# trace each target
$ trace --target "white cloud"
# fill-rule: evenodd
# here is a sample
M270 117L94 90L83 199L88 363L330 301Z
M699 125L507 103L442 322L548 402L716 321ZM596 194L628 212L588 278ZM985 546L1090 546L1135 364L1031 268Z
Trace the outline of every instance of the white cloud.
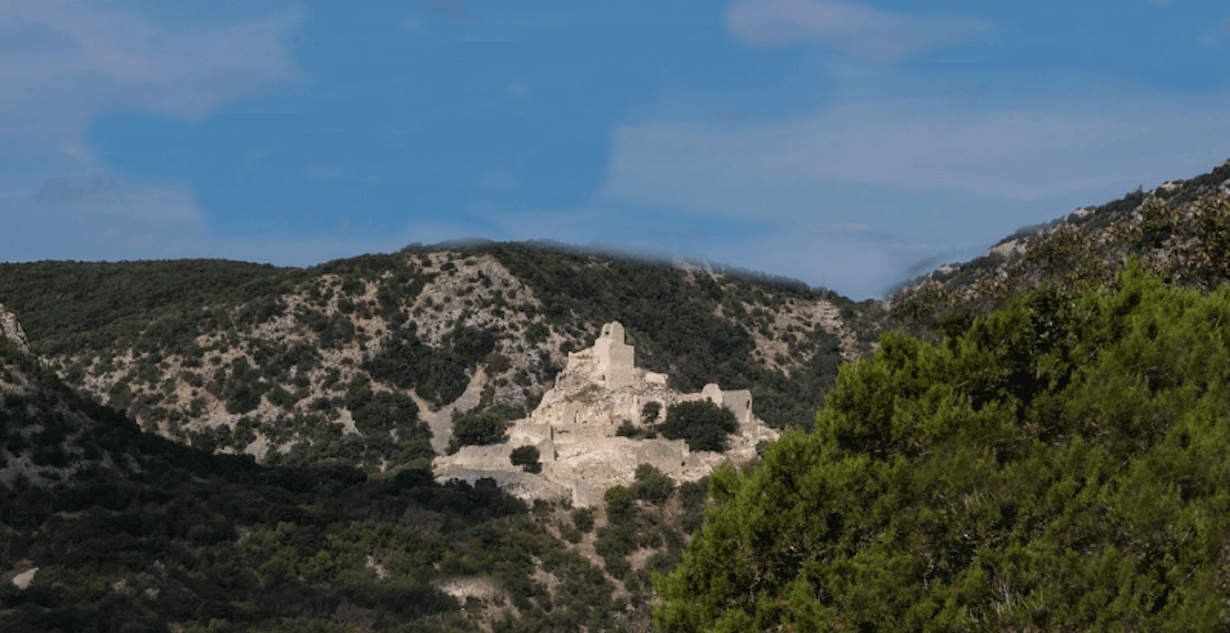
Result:
M920 52L945 46L968 35L990 29L992 24L974 17L954 15L920 15L893 13L853 3L821 0L737 0L726 13L727 25L733 35L746 43L759 46L780 46L802 41L814 43L863 57L886 61L898 60Z
M101 177L92 184L85 178L56 177L50 180L34 195L28 188L11 188L11 179L0 193L0 203L4 209L4 230L0 235L0 258L6 261L23 261L43 259L112 259L167 258L208 240L208 234L187 188L178 186L142 186Z
M117 4L74 0L42 0L0 2L0 37L12 43L0 58L0 135L21 135L39 138L71 156L88 160L80 139L91 118L104 111L129 109L194 119L206 116L220 105L297 76L288 47L288 35L298 17L286 15L198 30L177 29L152 22L137 11Z
M54 190L72 195L46 196L39 201L24 184L8 179L0 189L0 208L4 208L3 229L0 233L0 261L14 262L53 259L80 261L195 258L224 258L280 265L305 266L366 253L394 251L412 241L410 233L361 239L346 234L341 224L333 235L265 235L250 237L221 237L213 234L206 225L188 186L179 184L152 185L105 176L97 191L90 177L55 178Z
M936 98L847 102L797 119L733 129L717 129L705 123L666 121L620 127L615 133L610 171L603 195L609 199L714 211L739 216L794 218L816 207L815 191L836 182L869 184L1015 201L1026 201L1097 190L1122 181L1191 163L1192 157L1217 156L1230 136L1230 120L1223 115L1230 95L1201 98L1119 94L1100 102L1064 108L1035 106L989 108L979 113L954 112L948 100ZM792 192L811 197L802 208L790 202Z
M126 259L217 255L232 247L210 236L188 186L133 182L117 177L95 159L85 141L85 132L95 116L114 111L138 111L191 119L207 116L218 107L298 76L289 51L289 34L299 18L290 14L200 28L178 28L154 22L126 3L79 0L0 0L0 161L17 166L0 174L0 197L4 226L0 234L0 258L10 261L50 258L91 259ZM248 254L276 252L253 249Z
M1035 82L1010 95L995 89L972 105L958 98L954 87L913 85L901 91L919 96L895 99L867 83L839 87L840 98L823 110L783 120L729 126L698 119L660 119L615 129L608 172L599 200L600 205L674 209L717 224L752 223L760 236L739 236L723 247L704 247L718 260L789 275L861 298L880 292L917 261L939 253L946 263L970 258L1021 225L1051 220L1083 205L1109 202L1138 185L1153 187L1168 179L1194 177L1228 157L1230 94L1171 95L1085 81L1081 101L1074 99L1068 85L1041 87Z

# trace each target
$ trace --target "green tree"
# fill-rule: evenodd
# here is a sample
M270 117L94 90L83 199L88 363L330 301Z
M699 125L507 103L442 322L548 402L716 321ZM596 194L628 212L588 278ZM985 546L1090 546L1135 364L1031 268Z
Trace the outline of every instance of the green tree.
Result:
M472 445L488 445L500 442L503 438L509 423L495 411L488 410L479 414L461 416L454 421L453 434L449 447L449 453L455 453L461 446Z
M655 467L649 464L640 464L637 469L634 482L630 489L631 493L638 499L657 505L661 505L667 501L675 489L674 481Z
M1224 629L1230 567L1224 561L1230 502L1230 414L1230 287L1206 296L1165 286L1133 262L1112 288L1066 295L1044 287L984 319L976 318L964 332L930 345L901 334L885 335L875 356L843 368L810 434L791 430L766 452L762 466L744 474L726 467L712 475L711 491L716 502L678 569L656 582L662 599L654 618L663 631L827 630L984 631L1023 630L1092 630L1211 631Z
M510 456L511 463L515 466L522 466L524 470L530 470L538 465L540 457L540 453L538 449L531 445L514 448Z
M685 439L690 450L697 451L724 451L727 443L727 436L738 428L738 423L733 413L706 400L679 402L668 407L666 418L661 427L662 435L669 439Z
M661 411L661 403L656 401L651 401L644 404L642 408L642 423L646 425L651 425L657 422Z

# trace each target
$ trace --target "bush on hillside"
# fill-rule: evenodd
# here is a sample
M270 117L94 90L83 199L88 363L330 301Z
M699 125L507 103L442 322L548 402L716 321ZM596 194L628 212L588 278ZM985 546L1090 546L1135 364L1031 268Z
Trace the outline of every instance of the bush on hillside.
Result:
M635 481L630 490L637 499L643 500L655 505L663 505L675 490L675 483L671 478L663 473L657 468L649 464L640 464L635 474Z
M734 413L707 400L679 402L668 407L665 421L661 426L662 435L668 439L685 439L691 451L725 451L727 443L727 436L739 428Z
M463 446L472 445L488 445L501 442L508 427L508 422L494 411L488 410L478 414L463 415L454 420L453 435L448 448L450 454L454 453Z
M520 466L525 470L530 471L535 469L539 465L540 453L538 449L531 445L526 445L514 449L511 453L510 458L512 465L516 466Z

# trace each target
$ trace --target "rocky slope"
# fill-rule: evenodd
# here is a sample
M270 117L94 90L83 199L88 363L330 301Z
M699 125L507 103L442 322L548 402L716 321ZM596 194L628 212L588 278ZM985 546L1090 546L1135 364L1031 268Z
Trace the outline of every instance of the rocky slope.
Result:
M1090 283L1108 283L1130 256L1139 256L1147 267L1172 283L1208 291L1230 280L1230 161L1225 161L1208 173L1189 180L1170 181L1148 192L1136 190L1121 199L1096 207L1082 208L1042 226L1021 231L1001 241L985 256L966 263L944 266L906 285L890 298L892 314L903 322L957 329L975 314L986 314L995 307L1046 282L1062 291Z
M684 264L674 266L614 260L556 246L490 244L456 249L422 249L343 260L304 270L210 261L85 264L66 262L0 265L0 299L19 315L49 368L69 384L134 417L144 429L209 450L245 452L272 463L308 464L341 456L372 470L430 461L455 414L493 409L510 420L532 410L566 361L568 352L585 346L607 320L623 320L646 368L666 374L675 388L693 392L709 381L754 391L761 415L773 425L807 424L840 363L870 349L885 313L877 303L855 304L836 295L780 280L752 278Z
M68 388L29 351L20 324L12 313L0 307L0 416L0 485L21 488L30 485L44 487L62 483L85 481L102 473L130 476L142 474L152 466L150 453L156 448L140 440L137 426L119 412L78 395Z
M626 582L609 576L558 536L564 532L593 553L593 519L581 537L567 512L535 513L490 485L434 485L429 472L413 469L370 479L361 471L338 462L310 469L260 466L249 456L211 454L141 431L127 415L74 393L36 357L17 348L19 329L11 328L0 339L0 631L143 631L151 633L215 630L406 630L491 631L495 625L520 630L611 630L643 627L648 620L647 564L625 568ZM674 536L670 543L652 548L676 560L683 540L657 510L654 523Z

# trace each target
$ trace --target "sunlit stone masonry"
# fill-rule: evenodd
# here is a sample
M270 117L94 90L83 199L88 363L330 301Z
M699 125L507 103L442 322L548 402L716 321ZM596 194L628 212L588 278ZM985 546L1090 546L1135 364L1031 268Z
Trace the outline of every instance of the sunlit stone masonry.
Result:
M638 464L651 464L678 481L696 481L723 463L741 464L755 457L757 443L776 440L779 434L754 415L750 391L725 391L715 384L707 384L700 393L684 394L667 387L667 376L635 367L635 349L626 343L624 329L619 322L606 323L593 347L569 354L567 365L529 417L513 422L504 444L462 447L455 455L437 457L433 465L437 481L460 479L472 483L485 476L494 479L501 488L522 499L570 500L575 507L599 505L606 488L631 484ZM734 412L739 428L729 438L728 450L722 453L703 451L690 452L684 440L639 439L617 436L616 431L625 424L640 428L663 421L668 408L677 402L707 400ZM522 446L536 446L540 455L541 470L535 474L511 463L511 451ZM659 419L646 421L641 418L645 403L660 403Z

